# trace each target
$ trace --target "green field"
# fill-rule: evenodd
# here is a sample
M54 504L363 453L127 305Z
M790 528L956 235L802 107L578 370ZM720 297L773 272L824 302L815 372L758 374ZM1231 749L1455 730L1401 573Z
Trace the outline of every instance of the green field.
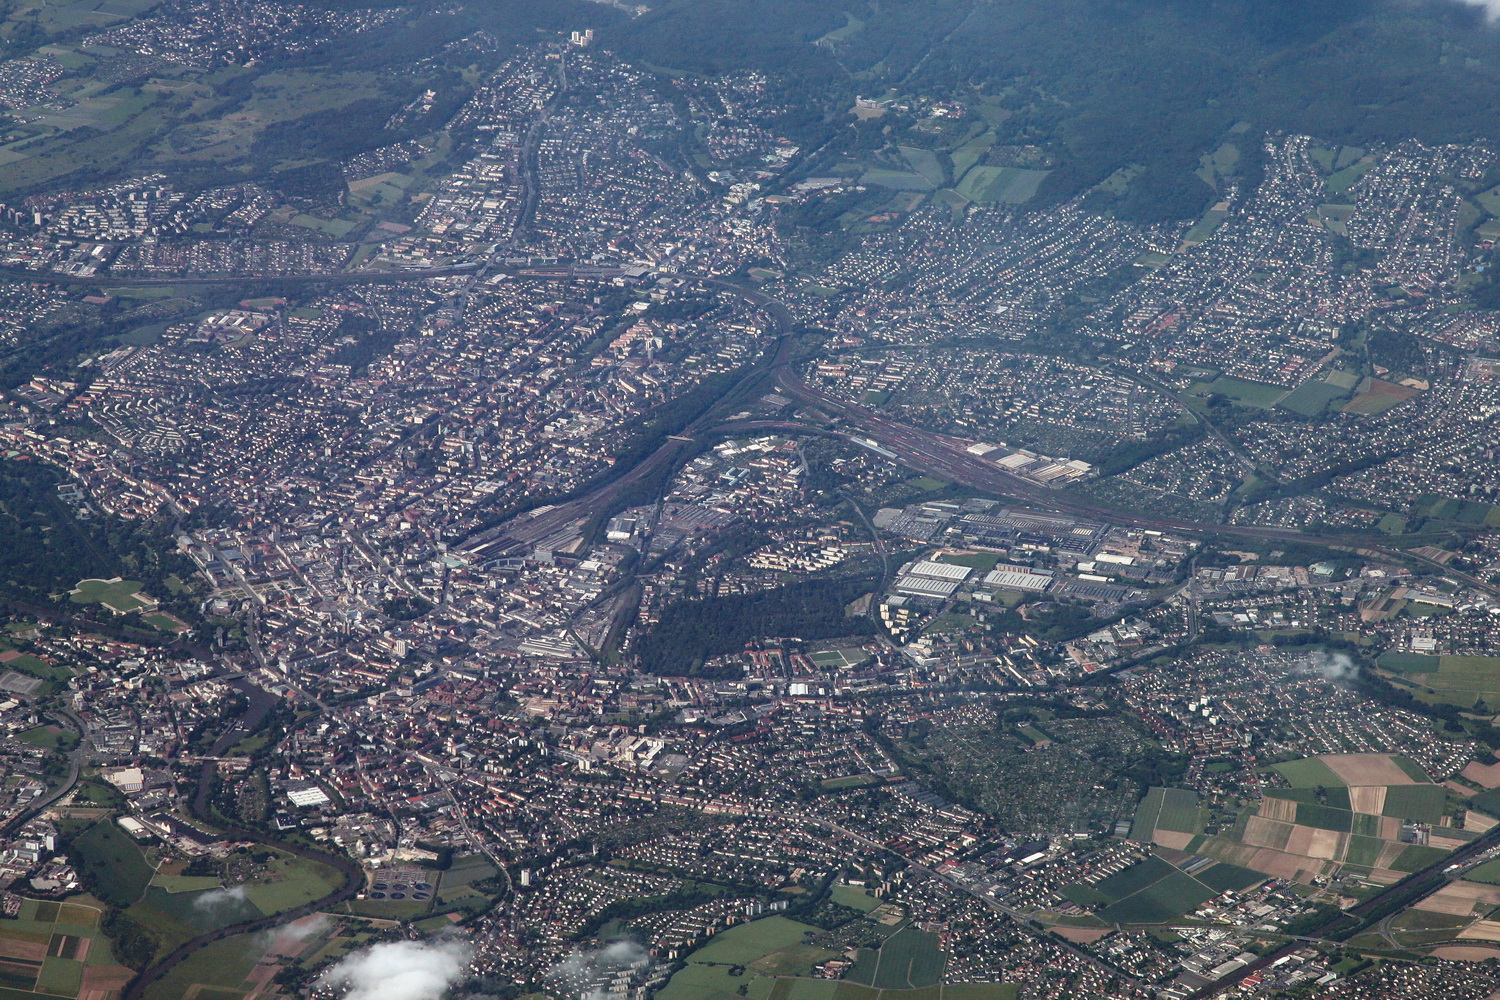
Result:
M1183 243L1187 245L1194 245L1203 242L1213 235L1228 216L1227 212L1210 209L1190 228L1183 238Z
M120 613L124 613L146 607L148 603L136 596L143 586L139 581L91 579L80 581L70 597L71 602L79 604L102 604Z
M864 890L856 886L836 885L830 890L834 903L867 913L878 907L881 901L870 895Z
M861 959L849 976L852 980L883 989L917 989L934 986L940 981L944 965L944 957L939 948L939 935L907 926L886 940L870 960L866 956L867 950L862 950Z
M819 933L817 928L779 916L772 916L735 926L717 935L690 956L688 961L696 963L719 963L731 965L745 965L789 945L803 943L807 935Z
M966 172L956 188L959 194L972 202L1022 204L1032 199L1050 171L1009 167L975 166Z
M0 670L14 670L27 675L40 678L54 684L63 685L74 676L74 672L65 666L48 662L30 653L12 657L0 663Z
M944 186L946 182L946 173L939 154L930 150L900 145L899 150L913 171L922 177L935 188Z
M1202 826L1196 793L1186 789L1153 787L1149 790L1136 811L1131 831L1132 838L1144 842L1150 841L1154 830L1161 829L1175 832L1196 833L1201 832Z
M994 569L1000 559L1000 555L984 552L974 552L970 553L948 553L937 558L939 562L968 567L986 573Z
M1500 859L1495 859L1478 866L1466 873L1464 879L1491 885L1500 885Z
M95 823L72 840L72 846L79 859L85 880L103 900L117 906L127 906L141 898L154 874L154 870L133 840L110 817Z
M1341 787L1346 784L1322 761L1315 758L1307 758L1275 764L1272 768L1284 776L1294 788Z
M1270 798L1285 799L1302 803L1317 803L1338 810L1350 810L1352 806L1347 787L1325 787L1322 791L1322 797L1320 802L1318 788L1268 789L1264 794Z
M1424 495L1418 500L1421 505L1420 512L1430 517L1475 526L1500 527L1500 506L1477 502L1430 495Z
M819 785L824 789L832 791L859 788L882 783L882 779L872 774L858 774L822 780Z
M0 975L0 1000L46 996L76 997L85 968L115 970L121 983L129 976L128 971L117 965L108 940L98 929L100 910L91 905L37 901L23 900L17 919L0 921L0 941L30 950L40 947L46 956L30 959L6 958L4 971Z
M1199 883L1217 892L1233 891L1239 892L1266 880L1265 875L1236 865L1220 862L1194 876Z
M1373 160L1362 160L1340 170L1328 178L1325 184L1325 192L1329 197L1334 198L1344 194L1366 172L1376 164Z
M1310 418L1320 416L1333 401L1345 398L1349 395L1349 387L1344 387L1317 379L1309 379L1279 400L1278 407Z
M1158 882L1100 911L1099 917L1109 922L1128 923L1156 923L1169 920L1191 911L1215 896L1217 892L1174 868L1172 873Z
M933 191L935 186L921 175L913 172L878 169L867 170L861 178L861 183L889 188L900 191Z
M1407 786L1391 786L1387 788L1385 802L1382 811L1383 815L1423 823L1436 824L1441 821L1446 804L1447 792L1443 787L1434 785L1411 785Z
M180 1000L194 992L195 985L210 987L216 992L196 991L199 997L210 996L217 1000L243 996L246 991L239 989L266 949L269 940L265 934L233 935L192 953L164 977L147 988L145 995L146 1000Z
M1410 845L1403 850L1391 864L1393 870L1403 872L1416 872L1431 865L1447 856L1448 852L1439 848L1417 845Z
M1146 858L1124 871L1108 877L1096 883L1093 888L1112 900L1119 901L1156 883L1178 871L1175 867L1155 855Z
M1425 655L1393 651L1388 651L1378 658L1377 663L1382 669L1407 676L1432 690L1449 702L1468 709L1477 698L1500 704L1500 657L1492 656Z
M1245 406L1263 409L1271 409L1287 392L1286 387L1228 376L1221 376L1208 383L1196 383L1189 387L1188 394L1195 395L1218 394Z
M1296 808L1296 823L1318 829L1340 832L1350 832L1353 814L1349 811L1312 803L1299 803Z
M1351 837L1343 861L1347 864L1361 866L1369 868L1374 866L1385 844L1383 840L1370 836L1356 834Z

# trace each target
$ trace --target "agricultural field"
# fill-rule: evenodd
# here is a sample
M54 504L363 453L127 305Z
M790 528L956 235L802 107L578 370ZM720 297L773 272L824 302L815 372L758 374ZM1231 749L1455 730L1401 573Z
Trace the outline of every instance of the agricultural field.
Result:
M1399 755L1339 754L1286 762L1272 766L1294 787L1268 789L1258 805L1241 816L1232 831L1213 837L1195 838L1185 849L1278 877L1306 881L1346 866L1364 870L1381 881L1394 881L1401 873L1414 871L1447 854L1444 847L1419 846L1402 840L1404 824L1428 825L1436 842L1450 846L1473 835L1443 825L1450 809L1450 791L1431 781L1417 764Z
M1097 915L1106 922L1135 924L1158 923L1178 918L1226 891L1241 891L1263 880L1263 876L1238 866L1198 858L1185 862L1181 868L1158 856L1150 856L1127 869L1091 885L1076 884L1065 889L1065 895L1083 905L1096 906Z
M1321 416L1334 401L1347 398L1358 381L1358 377L1341 371L1328 372L1323 378L1310 378L1278 401L1278 407L1309 418Z
M0 923L0 995L8 1000L34 996L80 997L85 991L118 991L135 973L117 963L111 951L109 941L98 929L102 911L97 901L60 903L25 899L18 918Z
M997 984L939 985L947 957L940 951L939 936L905 923L897 927L878 949L861 948L855 966L844 981L813 978L812 966L843 954L842 945L820 946L820 929L784 917L774 916L740 924L718 934L686 958L686 964L658 994L664 1000L735 1000L741 996L757 1000L937 1000L944 996L960 1000L1011 1000L1015 988ZM880 902L853 886L835 886L833 902L869 914ZM875 923L869 915L858 924L887 934L892 929Z
M1196 793L1185 789L1152 787L1138 807L1132 826L1131 835L1133 839L1144 842L1151 842L1156 831L1160 830L1182 834L1199 834L1204 827Z
M1359 387L1355 396L1340 409L1344 412L1370 416L1382 413L1420 394L1420 390L1376 379L1366 378Z
M1487 862L1472 869L1464 875L1465 880L1500 886L1500 859L1495 859Z
M1383 670L1398 674L1428 689L1444 701L1469 709L1478 698L1493 704L1500 704L1500 656L1460 656L1452 655L1432 656L1391 651L1382 655L1376 662Z
M938 935L908 925L889 938L876 950L862 949L849 978L853 981L883 989L917 989L935 986L940 980L945 962Z
M1023 204L1032 198L1051 171L1026 169L1015 167L975 166L968 170L955 188L960 195L971 201L987 203Z
M266 934L235 935L213 943L193 953L164 977L151 985L145 993L146 1000L182 1000L188 996L210 997L214 1000L243 1000L250 988L247 980L265 954L269 943Z

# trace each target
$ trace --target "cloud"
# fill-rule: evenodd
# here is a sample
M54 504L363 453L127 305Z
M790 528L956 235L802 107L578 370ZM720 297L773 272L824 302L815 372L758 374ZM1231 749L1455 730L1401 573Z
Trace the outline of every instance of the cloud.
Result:
M1354 680L1358 675L1358 668L1350 656L1336 652L1316 651L1309 656L1308 664L1312 671L1320 675L1326 680L1337 683L1342 683ZM1500 5L1500 0L1495 1Z
M194 898L192 905L196 911L212 913L231 908L237 908L248 900L248 889L242 885L231 889L224 888L207 891Z
M1478 7L1484 11L1488 19L1493 22L1500 18L1500 0L1460 0L1458 1L1469 6Z
M472 957L472 949L462 941L448 940L432 942L402 941L380 943L350 954L323 975L320 980L321 986L345 989L344 1000L441 1000L452 986L462 978Z
M333 923L332 919L325 914L316 914L309 918L303 918L277 928L275 934L279 938L294 942L301 942L306 941L326 931Z

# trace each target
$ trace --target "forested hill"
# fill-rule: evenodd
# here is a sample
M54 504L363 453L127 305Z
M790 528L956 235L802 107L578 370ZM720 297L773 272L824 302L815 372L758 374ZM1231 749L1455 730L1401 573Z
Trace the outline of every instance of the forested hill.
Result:
M1044 145L1058 161L1041 194L1057 200L1085 191L1127 164L1140 168L1114 207L1125 216L1145 220L1194 216L1213 193L1191 173L1224 132L1241 121L1259 130L1302 131L1352 146L1414 138L1437 143L1500 135L1500 28L1488 25L1481 8L1461 0L664 0L653 12L609 28L604 40L623 54L671 69L703 73L750 67L791 78L805 95L827 94L825 137L847 126L838 106L852 95L916 94L956 97L1005 94L1002 142Z

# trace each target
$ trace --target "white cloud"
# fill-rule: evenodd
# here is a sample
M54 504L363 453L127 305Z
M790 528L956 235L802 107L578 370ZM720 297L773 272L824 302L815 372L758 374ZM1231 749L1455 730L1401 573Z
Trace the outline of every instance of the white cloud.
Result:
M1488 18L1492 21L1500 19L1500 0L1459 0L1470 6L1480 7L1485 11Z
M201 911L212 912L227 908L234 907L246 901L248 897L247 887L239 886L231 889L223 888L207 891L194 898L192 906L196 909Z
M415 941L396 941L377 944L349 955L324 974L320 981L322 985L346 989L345 1000L440 1000L463 975L472 955L471 948L459 941L420 942Z

